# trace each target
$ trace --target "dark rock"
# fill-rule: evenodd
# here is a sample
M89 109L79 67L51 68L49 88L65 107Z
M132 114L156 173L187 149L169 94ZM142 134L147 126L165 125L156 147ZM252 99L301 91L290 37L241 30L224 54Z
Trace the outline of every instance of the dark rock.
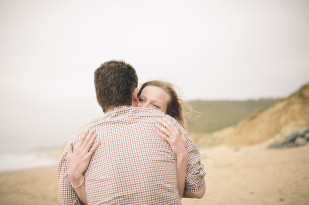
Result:
M297 132L290 133L290 134L286 136L284 140L280 143L275 143L271 144L266 148L271 148L269 149L276 148L287 148L301 146L305 145L309 139L309 126L304 126L306 127L303 127Z
M287 135L285 139L282 143L288 143L295 142L296 138L298 137L298 133L294 132L295 133L292 133L288 135Z
M305 138L308 142L309 140L309 133L306 133L304 136L304 140Z
M306 140L304 138L300 137L299 137L295 140L295 144L298 146L302 146L306 144Z
M299 146L297 145L293 142L289 142L291 143L275 143L271 144L266 148L273 149L288 148Z
M299 135L303 135L303 136L308 133L309 133L309 126L305 126L305 127L300 128L298 132Z
M282 148L290 148L298 146L296 143L292 142L291 143L287 143L282 145Z

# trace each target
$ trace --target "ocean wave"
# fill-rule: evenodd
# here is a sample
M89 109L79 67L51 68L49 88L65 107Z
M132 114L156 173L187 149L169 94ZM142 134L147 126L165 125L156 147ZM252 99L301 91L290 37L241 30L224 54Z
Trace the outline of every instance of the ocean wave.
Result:
M3 172L17 170L30 168L41 167L47 166L56 165L58 161L58 159L54 157L49 157L32 154L1 154L0 157L0 164L1 164L0 168L0 172Z

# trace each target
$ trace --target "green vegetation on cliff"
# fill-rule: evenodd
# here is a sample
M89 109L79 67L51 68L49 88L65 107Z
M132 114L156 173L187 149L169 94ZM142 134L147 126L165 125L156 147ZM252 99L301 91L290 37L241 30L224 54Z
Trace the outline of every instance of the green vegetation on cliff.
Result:
M249 116L254 115L269 107L273 106L279 99L260 99L258 100L234 101L204 101L198 100L185 102L190 105L185 107L184 111L187 122L187 126L190 133L210 133L217 130L237 124L240 121ZM192 107L194 111L190 111L190 107Z

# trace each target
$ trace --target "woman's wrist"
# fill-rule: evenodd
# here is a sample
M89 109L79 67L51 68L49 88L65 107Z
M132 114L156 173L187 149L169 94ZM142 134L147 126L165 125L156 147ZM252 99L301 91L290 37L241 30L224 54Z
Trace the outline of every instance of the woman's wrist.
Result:
M83 177L83 174L74 172L69 172L68 175L70 180L74 185L79 184L80 184L83 179L84 175Z
M74 185L71 180L71 186L75 189L79 188L80 187L81 187L84 182L85 179L83 175L82 181L77 185Z
M179 153L176 154L177 160L188 161L188 154L185 150L185 152Z

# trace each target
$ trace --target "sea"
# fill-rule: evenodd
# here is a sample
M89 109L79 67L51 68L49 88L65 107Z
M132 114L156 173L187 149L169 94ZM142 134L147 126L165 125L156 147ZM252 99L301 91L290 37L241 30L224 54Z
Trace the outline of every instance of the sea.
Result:
M4 172L25 169L48 166L53 166L58 164L61 155L64 150L66 144L76 133L79 130L83 127L89 123L73 123L69 126L64 127L59 124L58 129L47 129L47 127L43 127L43 129L30 130L28 131L23 128L21 132L17 131L13 132L10 131L6 133L1 130L0 132L0 136L10 136L6 138L2 137L0 140L3 143L0 143L0 172Z
M0 172L14 171L17 170L32 168L48 166L56 165L58 163L58 159L54 157L45 157L34 154L1 154L0 157L0 161L1 165L0 168Z

